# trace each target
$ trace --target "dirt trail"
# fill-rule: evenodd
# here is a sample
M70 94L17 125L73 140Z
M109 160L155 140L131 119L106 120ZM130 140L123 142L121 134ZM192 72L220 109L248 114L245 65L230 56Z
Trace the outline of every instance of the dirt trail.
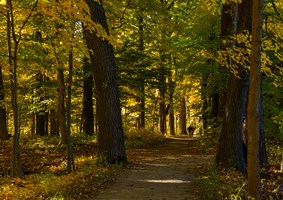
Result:
M167 138L164 143L157 145L153 148L131 150L129 160L131 162L130 169L122 173L115 181L105 185L105 187L101 189L93 199L102 200L190 200L199 199L194 193L193 183L197 177L197 169L207 164L212 161L213 157L211 156L196 155L191 147L195 140L191 138ZM131 158L131 154L134 159L133 161Z

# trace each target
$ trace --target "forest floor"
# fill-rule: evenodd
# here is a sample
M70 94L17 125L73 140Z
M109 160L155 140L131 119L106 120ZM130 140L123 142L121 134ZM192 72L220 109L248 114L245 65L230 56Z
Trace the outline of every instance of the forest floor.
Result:
M21 137L21 151L23 170L25 175L23 179L12 178L12 152L13 140L0 141L0 200L16 200L20 199L39 200L43 199L48 200L91 200L95 199L120 200L134 199L149 200L170 200L201 199L210 200L225 199L234 200L238 199L247 200L247 192L246 175L239 172L232 168L217 167L213 161L216 154L217 138L214 133L203 138L183 136L165 138L160 136L156 136L150 132L143 131L132 135L127 136L126 144L129 164L125 165L110 165L98 162L97 154L98 150L94 137L79 136L73 137L76 171L68 173L66 169L67 163L66 146L58 146L59 138L39 137L35 138ZM283 175L280 171L280 162L283 143L273 139L268 139L267 143L269 159L269 165L261 167L262 199L275 200L283 199L283 194L278 194L276 188L283 183Z
M206 155L200 155L193 145L197 140L196 138L184 137L171 137L166 139L161 143L152 147L130 149L127 153L130 164L129 165L129 169L120 174L115 181L112 181L104 186L94 195L89 199L106 200L170 200L188 200L199 199L195 192L194 182L199 178L199 171L204 168L213 161L214 156Z

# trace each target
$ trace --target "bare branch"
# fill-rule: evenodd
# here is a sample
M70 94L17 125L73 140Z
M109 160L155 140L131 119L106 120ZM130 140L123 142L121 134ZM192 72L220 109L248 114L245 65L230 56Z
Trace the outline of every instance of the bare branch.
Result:
M37 2L35 2L31 11L24 22L19 31L19 35L18 42L21 38L22 33L21 33L23 29L27 23L32 14L32 13L35 9L38 2L38 0L35 1Z
M5 13L1 10L0 9L0 14L6 17L7 17L7 13Z
M121 28L125 23L123 23L123 20L126 12L131 3L132 0L129 0L123 12L121 17L119 17L119 20L120 24L116 26L114 26L110 29L114 30L113 29Z

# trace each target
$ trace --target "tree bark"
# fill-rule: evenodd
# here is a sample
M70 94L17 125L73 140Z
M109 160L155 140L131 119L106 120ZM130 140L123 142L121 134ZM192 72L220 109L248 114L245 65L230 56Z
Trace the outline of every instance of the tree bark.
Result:
M238 73L238 77L231 73L230 78L226 96L224 113L222 131L220 137L220 143L216 159L217 163L221 165L234 167L242 172L246 172L246 166L245 157L243 149L242 135L243 121L246 116L247 93L248 89L249 81L248 75L243 66L239 66ZM250 0L245 0L241 3L236 5L234 13L234 34L240 33L244 33L244 31L248 31L248 34L251 30L251 15L250 17L252 1ZM246 65L250 65L247 62Z
M18 101L17 91L18 89L17 68L18 54L18 48L20 37L18 40L15 31L15 24L13 12L13 7L12 2L13 1L9 0L7 2L7 7L9 10L7 14L7 33L8 47L9 63L11 75L10 77L11 81L11 101L13 112L14 128L13 155L13 176L22 178L23 176L22 164L21 161L20 146L19 142L20 138L20 131ZM13 49L12 46L12 40L13 42Z
M247 90L248 84L248 77L244 75L241 75L241 79L232 74L230 78L228 88L225 109L221 135L220 136L220 141L219 148L217 153L216 162L220 165L227 166L231 166L243 172L246 172L246 167L245 156L243 152L242 135L242 129L243 121L245 117L246 109Z
M82 121L82 127L83 133L92 136L94 136L94 119L93 100L93 78L92 67L90 63L88 63L86 57L85 60L83 67L84 76L83 83L83 102Z
M208 127L209 112L208 111L209 106L207 94L206 94L205 90L207 86L207 82L208 76L207 74L203 74L202 76L201 91L202 108L202 114L203 128L205 133Z
M261 84L261 59L262 37L262 18L263 0L254 0L252 8L252 34L251 57L250 82L249 93L248 97L247 118L248 145L248 192L251 197L256 199L260 199L260 180L259 157L259 148L260 116Z
M170 135L175 135L175 124L174 107L174 98L175 86L175 82L173 81L172 72L172 68L170 73L169 80L169 103L170 107L169 112L169 123L170 131ZM172 63L172 60L171 61Z
M36 76L36 80L38 84L37 88L36 89L36 97L39 97L39 100L36 102L38 107L39 107L38 111L36 113L36 135L43 136L44 136L45 128L45 113L43 109L41 104L44 99L42 92L42 90L41 86L43 82L43 76L39 71Z
M44 117L44 136L48 136L49 134L49 112L45 110Z
M262 83L261 81L260 97L259 114L259 155L260 163L261 165L268 164L268 157L266 148L265 139L264 121L263 103ZM262 78L262 73L261 76Z
M219 92L215 92L214 94L213 92L212 98L212 102L211 113L211 117L213 118L217 118L219 115L219 110L220 96Z
M187 134L186 127L186 99L187 98L183 97L181 99L181 104L180 115L179 119L180 125L180 132L181 136L183 134Z
M63 144L67 144L67 140L66 136L67 132L66 121L66 115L65 98L66 98L65 89L64 72L62 68L60 67L59 67L57 72L58 90L58 115L59 129L60 141L59 145Z
M164 135L166 132L166 117L165 108L166 110L165 101L165 91L161 89L160 94L159 111L159 128L160 132Z
M165 60L164 55L161 55L161 65L160 70L159 85L160 83L159 89L160 93L159 110L159 131L164 135L166 132L166 115L165 111L166 107L165 100L166 86L165 68L164 63Z
M84 27L85 39L90 52L90 57L94 72L94 77L97 94L97 111L99 131L98 137L99 149L99 155L102 160L110 163L125 162L127 161L124 143L122 123L120 105L115 59L112 45L106 40L99 37L97 33L95 33ZM85 0L85 1L90 9L91 18L93 22L100 24L108 35L109 33L104 9L102 5L102 1Z
M9 139L9 135L7 129L7 125L6 110L4 105L2 101L4 100L4 85L3 81L2 66L0 66L0 138L1 140L5 140Z
M222 50L226 50L224 49L230 46L230 47L233 45L225 42L225 43L223 42L229 39L230 39L231 35L233 35L233 18L232 4L230 3L226 3L222 5L221 16L221 27L220 40L221 38L220 49ZM224 116L225 103L226 91L222 91L224 92L219 93L219 101L218 116L222 118L224 117ZM228 76L230 75L226 67L227 66L220 66L219 70L224 74ZM235 27L237 25L235 24L234 24Z
M140 96L140 128L145 128L145 80L143 79L141 79ZM139 32L138 30L139 36L139 42L138 51L141 53L143 53L144 49L144 33L143 22L143 18L142 16L138 16L139 28ZM142 11L143 10L139 11L142 12Z
M73 146L72 141L71 134L72 116L71 118L72 110L72 101L71 103L72 97L72 87L73 69L73 51L71 46L71 50L69 52L69 69L68 82L68 86L67 93L68 91L67 106L67 130L66 134L67 148L68 159L67 164L67 169L69 173L75 170L74 155Z
M142 80L141 86L140 93L141 91L140 104L140 128L145 128L145 82L146 81Z
M50 112L50 135L53 136L59 136L59 132L58 119L58 114L56 110L55 109L51 109Z
M169 99L170 97L170 106L171 104L169 111L169 123L170 131L170 135L175 135L175 119L174 112L174 108L173 104L174 106L173 97L173 93L171 93Z

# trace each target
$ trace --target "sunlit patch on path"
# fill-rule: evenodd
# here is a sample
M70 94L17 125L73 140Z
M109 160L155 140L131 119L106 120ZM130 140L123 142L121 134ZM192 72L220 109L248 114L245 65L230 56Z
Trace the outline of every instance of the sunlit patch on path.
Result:
M131 163L130 168L119 176L116 181L108 184L103 188L98 193L93 199L104 200L164 200L193 200L198 198L194 193L193 182L198 178L197 173L197 168L204 166L213 160L213 156L205 156L195 155L192 150L190 153L190 148L193 144L196 138L184 137L180 138L174 137L176 138L167 138L165 142L153 148L142 149L137 149L135 153L138 154L140 150L142 155L138 160L135 158L131 159L131 154L128 156Z

